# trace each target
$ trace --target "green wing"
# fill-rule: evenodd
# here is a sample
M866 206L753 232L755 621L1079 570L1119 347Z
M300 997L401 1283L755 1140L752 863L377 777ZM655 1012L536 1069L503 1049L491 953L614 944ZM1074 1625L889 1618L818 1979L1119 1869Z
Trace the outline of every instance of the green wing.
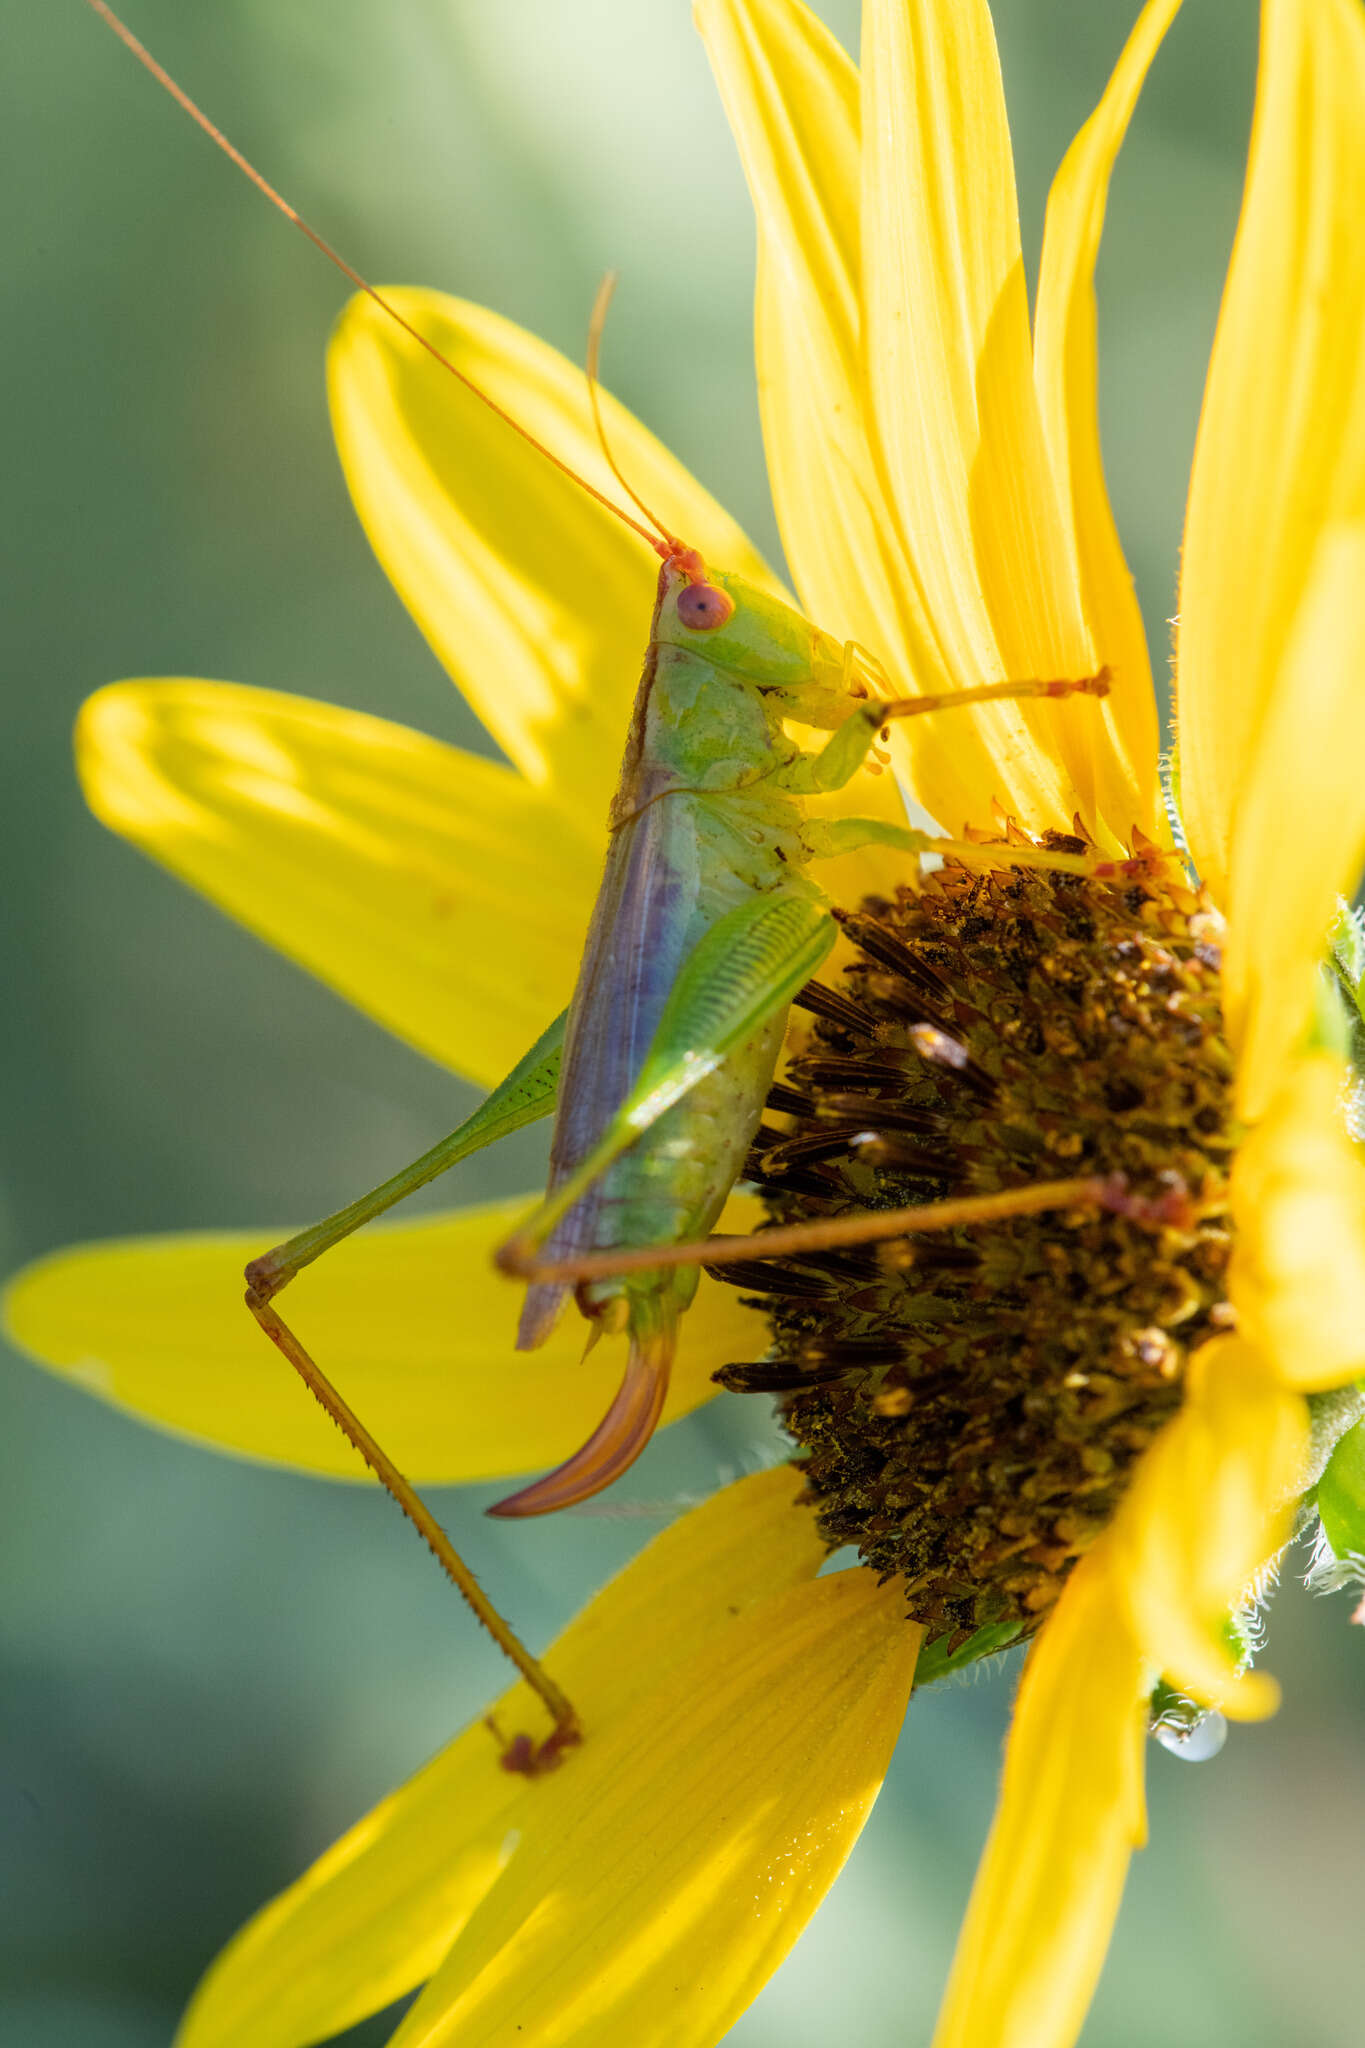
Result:
M700 940L679 972L634 1087L611 1120L597 1146L514 1237L518 1255L539 1244L600 1175L654 1123L790 1000L822 963L834 944L838 931L825 904L804 896L780 895L751 898L720 919Z

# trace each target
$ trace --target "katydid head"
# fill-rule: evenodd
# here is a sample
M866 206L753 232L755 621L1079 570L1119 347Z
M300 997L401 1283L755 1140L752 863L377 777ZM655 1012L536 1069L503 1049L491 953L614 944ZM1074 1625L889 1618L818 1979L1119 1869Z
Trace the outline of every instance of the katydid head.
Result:
M792 607L734 572L709 571L694 550L680 550L664 558L655 623L655 638L660 644L693 647L716 665L763 688L799 688L830 669L837 680L843 652L837 644Z
M735 612L735 600L719 581L711 577L699 552L670 536L666 545L655 543L663 562L656 608L660 614L669 613L691 634L713 634L729 622Z

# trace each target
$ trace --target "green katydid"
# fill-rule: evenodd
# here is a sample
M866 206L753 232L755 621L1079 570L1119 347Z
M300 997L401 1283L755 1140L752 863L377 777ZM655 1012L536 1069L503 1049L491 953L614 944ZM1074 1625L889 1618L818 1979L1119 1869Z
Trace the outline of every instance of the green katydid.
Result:
M709 572L695 553L663 532L663 563L642 676L613 809L606 868L567 1022L548 1198L499 1254L504 1269L531 1281L517 1342L528 1349L548 1334L582 1255L702 1240L715 1222L745 1158L771 1086L789 1004L832 948L838 931L828 902L804 870L813 860L880 842L919 852L951 847L909 827L856 817L821 823L804 816L801 798L845 788L887 722L931 708L925 698L880 699L869 692L880 677L857 646L840 644L782 603L735 576ZM662 1407L679 1319L698 1285L696 1264L578 1278L577 1306L597 1327L626 1331L630 1352L619 1394L597 1431L565 1465L491 1510L500 1515L540 1514L578 1501L618 1478L648 1440ZM832 733L819 752L806 752L786 733L787 719ZM1099 677L1075 683L1005 686L1011 696L1103 688Z
M247 1272L250 1309L422 1532L453 1580L549 1707L557 1732L535 1753L519 1737L508 1757L520 1769L548 1762L578 1733L571 1707L490 1606L426 1509L271 1305L283 1286L321 1253L450 1167L530 1121L555 1113L550 1193L498 1255L504 1269L530 1283L517 1342L527 1349L545 1338L572 1287L592 1334L624 1332L630 1349L621 1389L596 1432L564 1465L491 1510L506 1517L540 1514L586 1498L615 1480L646 1445L661 1412L680 1319L693 1296L709 1233L740 1170L772 1084L788 1008L834 945L838 924L806 867L814 860L874 843L971 859L1100 871L1086 856L1021 847L975 847L874 819L810 820L801 800L848 785L888 721L989 698L1105 693L1106 676L995 683L942 696L893 696L878 663L856 644L838 642L778 599L718 569L661 524L610 464L650 527L596 490L465 377L309 227L163 71L102 0L89 1L134 54L273 204L436 360L654 549L662 561L641 679L613 808L606 867L572 1003L473 1116L416 1162L336 1214L254 1261ZM839 1241L963 1223L983 1204L963 1201L839 1222ZM1037 1208L1105 1198L1087 1183L1060 1182L1021 1191L1018 1206ZM804 751L785 730L788 719L830 734L818 751ZM823 1223L794 1234L808 1247L831 1241Z

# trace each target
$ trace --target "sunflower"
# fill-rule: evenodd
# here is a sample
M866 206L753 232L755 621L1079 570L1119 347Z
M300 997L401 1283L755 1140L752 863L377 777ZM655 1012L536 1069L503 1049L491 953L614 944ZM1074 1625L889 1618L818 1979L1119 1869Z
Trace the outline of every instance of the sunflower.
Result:
M1228 1616L1282 1544L1356 1398L1365 1352L1365 1177L1341 1115L1349 1072L1319 981L1326 932L1364 851L1365 662L1365 19L1357 0L1265 0L1251 163L1200 424L1184 542L1177 673L1179 814L1197 889L1174 870L1127 894L1090 884L1082 921L992 883L994 950L1049 976L1080 945L1079 990L1102 975L1133 1042L1176 1019L1150 1066L1114 1055L1141 1108L1182 1060L1186 1106L1144 1127L1157 1187L1169 1144L1171 1208L1126 1218L1189 1304L1129 1336L1160 1397L1121 1463L1091 1436L1092 1477L1055 1555L1027 1533L1004 1632L1030 1636L995 1820L950 1981L936 2048L1064 2048L1080 2028L1143 1824L1142 1750L1155 1684L1244 1718L1275 1706ZM998 62L985 5L866 0L862 76L797 0L702 0L698 12L759 212L758 369L774 496L801 604L825 629L874 649L899 687L1111 671L1109 699L926 719L897 743L903 777L933 815L982 839L1076 837L1108 854L1168 839L1148 654L1102 480L1092 279L1111 169L1143 78L1179 0L1150 0L1052 188L1031 338ZM995 1606L953 1612L953 1571L910 1623L922 1572L817 1574L848 1500L814 1385L787 1400L810 1451L810 1483L788 1468L741 1480L674 1524L589 1606L546 1656L588 1731L561 1771L533 1781L502 1770L485 1726L468 1729L248 1925L210 1971L183 2024L182 2048L284 2048L331 2034L429 1978L396 2043L714 2043L774 1970L839 1870L875 1797L910 1693ZM342 464L374 547L422 629L513 764L505 769L368 718L217 683L123 682L92 699L79 728L82 775L97 814L411 1042L477 1082L495 1081L565 1000L591 896L653 571L625 533L429 368L364 301L342 319L329 366ZM487 1274L513 1203L363 1236L305 1280L308 1337L402 1465L434 1482L540 1467L573 1448L611 1391L565 1336L519 1368L514 1406L503 1392L516 1304ZM343 1471L343 1448L282 1377L239 1308L233 1275L260 1236L107 1245L57 1255L15 1283L10 1328L31 1353L143 1416L230 1448L323 1472ZM952 953L980 976L981 895L965 914L958 868L920 885L866 863L838 877L863 952L806 1065L854 1060L837 1035L888 965L914 979ZM593 481L604 479L576 372L538 343L478 308L404 292L401 309L450 358ZM611 439L640 491L711 560L774 587L744 537L634 420L609 405ZM714 1369L771 1343L759 1309L710 1282L692 1312L673 1415L705 1398ZM889 1379L864 1402L886 1439L917 1391ZM510 1731L534 1712L518 1687L489 1716ZM1332 1498L1348 1500L1361 1458L1349 1437ZM791 1309L775 1314L778 1353L806 1327ZM981 1065L969 1041L945 1058L969 1082Z

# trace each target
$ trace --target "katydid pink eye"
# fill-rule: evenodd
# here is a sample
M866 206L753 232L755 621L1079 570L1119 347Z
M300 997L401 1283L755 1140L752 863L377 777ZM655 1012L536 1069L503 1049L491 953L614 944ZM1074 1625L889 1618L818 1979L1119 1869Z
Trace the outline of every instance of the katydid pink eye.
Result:
M682 624L695 632L712 630L725 624L734 612L734 601L723 591L706 582L689 583L680 593L677 600L677 614Z

